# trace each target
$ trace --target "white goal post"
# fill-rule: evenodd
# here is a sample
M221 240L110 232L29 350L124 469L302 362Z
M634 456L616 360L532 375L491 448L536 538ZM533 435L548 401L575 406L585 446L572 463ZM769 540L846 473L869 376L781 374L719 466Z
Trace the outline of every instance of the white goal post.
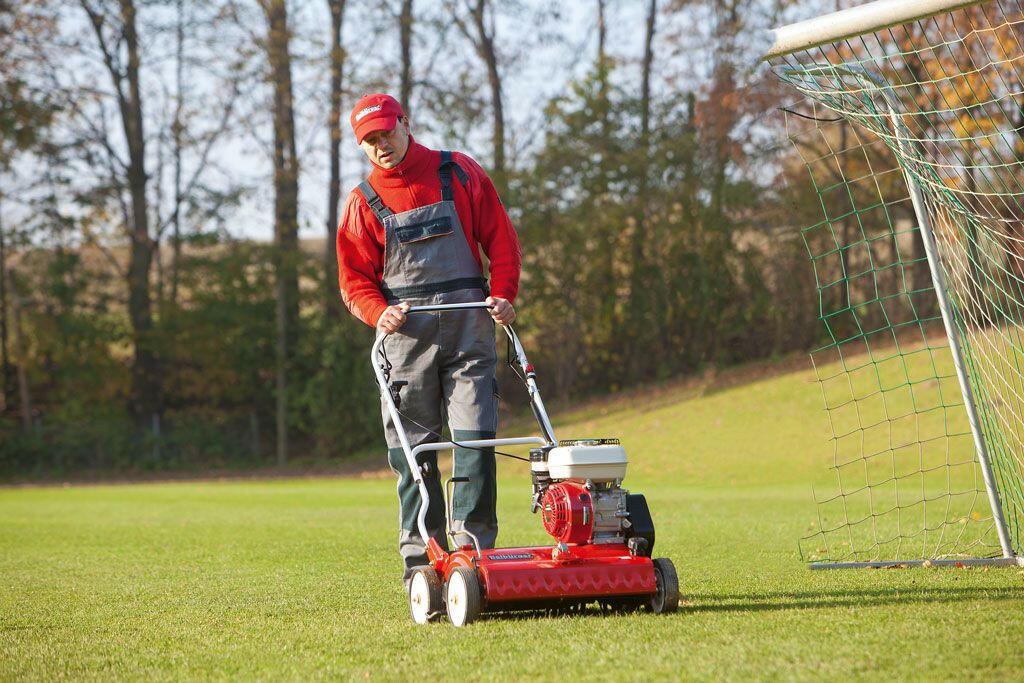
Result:
M843 568L906 565L1024 565L1019 553L1024 536L1024 86L1024 9L1018 0L879 0L774 29L763 56L780 78L800 91L811 114L785 110L803 121L788 130L819 195L826 219L804 232L822 297L822 315L842 371L819 373L833 430L836 493L819 499L819 520L806 539L812 568ZM915 246L921 246L931 280L928 293L909 282ZM925 396L930 391L942 393L946 357L959 394L955 403L943 394L934 408ZM921 380L907 361L921 353L922 343L934 373ZM929 322L940 323L947 342L939 352L925 334ZM937 313L931 318L912 303L924 293L933 298ZM878 336L895 339L896 351L879 360ZM837 426L835 416L854 405L854 427ZM849 387L838 401L826 386L841 376ZM905 211L915 224L909 236L899 230L898 211ZM945 432L926 438L921 434L941 419ZM908 324L924 341L904 346ZM902 195L894 198L890 179L903 177ZM877 420L864 419L872 402L882 406ZM868 386L858 372L869 365L876 371ZM893 357L902 363L902 370L882 367ZM853 333L836 333L840 316ZM866 353L867 361L853 360L852 347ZM893 291L879 292L879 281L893 282ZM840 281L846 298L836 300L834 287ZM852 455L848 444L860 437L860 451ZM872 275L874 291L857 282ZM861 266L852 265L859 253L867 254ZM878 166L878 159L890 160L892 168ZM893 267L905 277L888 278ZM963 429L949 426L962 418Z

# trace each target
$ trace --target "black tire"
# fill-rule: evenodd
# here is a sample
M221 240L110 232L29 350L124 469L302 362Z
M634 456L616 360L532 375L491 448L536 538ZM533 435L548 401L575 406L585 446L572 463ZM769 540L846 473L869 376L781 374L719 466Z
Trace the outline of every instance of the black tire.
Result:
M466 567L458 567L452 571L446 584L444 592L446 610L450 621L454 626L460 627L471 623L479 617L482 609L482 593L478 577L473 569Z
M678 576L673 563L668 558L658 558L653 560L657 586L657 592L650 597L649 608L656 614L666 614L673 613L677 610L680 598Z
M409 580L408 593L410 612L414 622L421 624L436 620L443 614L444 606L441 595L441 582L436 571L431 566L423 566L415 569Z

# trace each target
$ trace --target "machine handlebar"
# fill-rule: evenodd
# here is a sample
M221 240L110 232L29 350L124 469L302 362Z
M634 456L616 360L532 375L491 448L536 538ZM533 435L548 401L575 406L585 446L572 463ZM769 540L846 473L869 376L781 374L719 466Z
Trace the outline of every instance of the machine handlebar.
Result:
M466 303L435 304L411 306L406 313L426 312L456 310L465 309L488 309L492 307L485 302L470 302Z
M511 324L501 324L502 328L510 341L511 349L509 362L519 366L522 372L521 377L525 383L531 400L531 405L546 441L551 444L557 443L551 424L541 399L533 366L529 363L522 345ZM390 378L389 372L390 366L382 353L382 346L389 333L384 333L376 337L371 350L371 358L382 394L391 397ZM407 313L480 309L488 309L493 308L486 301L475 302L410 306Z

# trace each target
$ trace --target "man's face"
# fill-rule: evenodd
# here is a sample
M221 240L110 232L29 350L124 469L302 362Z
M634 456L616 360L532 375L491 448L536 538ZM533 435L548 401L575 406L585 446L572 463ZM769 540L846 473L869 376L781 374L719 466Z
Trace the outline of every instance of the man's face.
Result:
M367 135L359 145L371 161L381 167L387 169L393 168L403 160L409 147L410 136L407 118L400 118L391 131L374 131Z

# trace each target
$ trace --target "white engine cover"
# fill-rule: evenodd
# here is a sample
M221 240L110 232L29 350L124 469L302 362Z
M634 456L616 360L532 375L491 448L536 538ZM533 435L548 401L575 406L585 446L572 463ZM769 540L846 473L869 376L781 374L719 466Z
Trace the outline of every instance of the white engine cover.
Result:
M624 448L617 444L605 444L601 445L576 445L555 447L549 451L547 464L551 480L560 480L573 479L583 481L588 479L595 483L621 481L626 476L627 458Z

